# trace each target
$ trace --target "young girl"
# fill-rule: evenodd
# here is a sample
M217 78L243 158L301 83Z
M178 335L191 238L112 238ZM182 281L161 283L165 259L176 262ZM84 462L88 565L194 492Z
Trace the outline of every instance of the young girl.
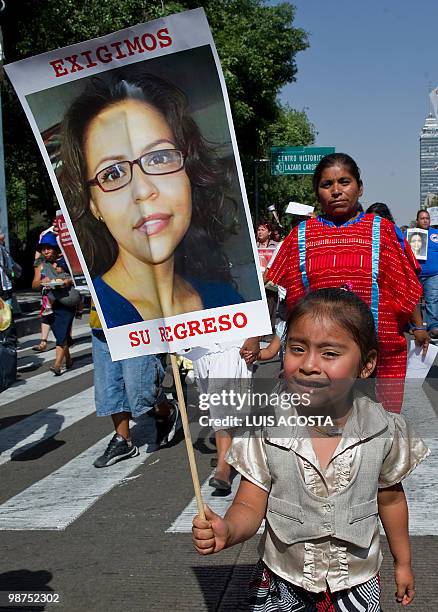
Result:
M266 524L260 547L261 557L250 585L249 609L260 611L380 610L379 568L381 559L378 516L382 522L394 560L397 602L407 606L415 596L408 531L408 509L401 482L430 452L421 440L415 436L401 416L386 412L383 407L353 388L356 379L366 379L373 373L377 358L377 341L372 314L364 302L351 292L331 287L310 293L296 304L289 317L284 365L285 381L289 391L301 394L302 401L297 410L298 415L331 417L333 426L290 425L286 428L270 427L234 440L227 459L242 475L241 484L232 505L223 519L206 507L206 520L195 517L193 524L194 545L200 554L211 554L253 537L265 517Z

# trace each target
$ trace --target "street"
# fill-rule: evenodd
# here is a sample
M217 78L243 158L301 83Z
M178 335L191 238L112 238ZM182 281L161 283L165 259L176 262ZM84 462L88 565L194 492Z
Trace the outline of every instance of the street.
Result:
M2 546L0 565L0 591L49 591L60 595L59 605L21 608L43 610L51 608L71 612L96 611L125 612L238 610L254 563L257 559L257 538L213 556L200 558L192 547L190 532L192 518L196 511L185 446L180 436L171 447L158 450L152 445L153 430L148 419L133 426L133 437L142 450L139 456L101 470L94 469L92 462L105 448L112 434L111 419L96 419L94 412L92 359L89 329L86 320L75 321L73 355L76 367L57 378L48 370L54 359L54 342L46 353L36 354L30 348L38 338L37 334L20 338L19 359L19 381L0 396L0 535ZM438 438L438 378L436 365L422 388L410 382L407 386L403 413L432 449L432 455L407 479L405 489L410 500L411 530L418 595L409 609L424 612L434 611L438 593L435 570L438 553L438 491L436 486ZM193 425L194 445L204 499L216 512L224 513L233 496L212 495L207 483L212 471L210 461L215 452L207 429L197 426L198 413L192 403L189 412ZM382 569L382 609L386 612L401 609L395 603L391 558L383 536L384 558ZM260 365L264 377L278 371L278 362ZM237 477L232 484L235 491L238 483Z

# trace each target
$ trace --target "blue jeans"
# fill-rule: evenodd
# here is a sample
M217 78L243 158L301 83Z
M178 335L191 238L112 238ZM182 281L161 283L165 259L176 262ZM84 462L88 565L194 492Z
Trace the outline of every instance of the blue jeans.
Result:
M111 360L109 349L102 330L92 329L92 350L94 365L94 379L96 412L97 416L109 416L116 413L125 412L130 412L133 418L137 417L151 410L156 403L167 399L161 387L164 376L164 369L159 359L154 355L147 355L116 361Z
M433 275L435 276L420 277L423 286L425 303L425 317L427 324L427 328L430 332L431 329L438 329L438 275Z

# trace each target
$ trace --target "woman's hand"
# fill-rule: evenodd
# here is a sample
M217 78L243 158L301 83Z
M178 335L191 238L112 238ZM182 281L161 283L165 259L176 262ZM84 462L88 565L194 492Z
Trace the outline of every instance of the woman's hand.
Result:
M240 349L240 356L246 360L246 356L247 357L253 356L253 361L249 362L252 363L256 360L260 350L259 337L255 337L251 338L247 338L244 342Z
M259 359L260 351L256 352L251 351L247 350L243 350L241 349L240 353L242 358L243 358L248 365L252 364Z
M414 598L415 594L415 581L413 572L410 564L402 564L395 562L394 567L397 590L395 594L397 603L406 606L410 604Z
M428 332L424 329L414 329L413 332L416 345L422 347L422 354L424 358L427 353L428 348L430 341L430 337Z
M206 555L215 553L225 548L227 540L229 534L229 530L227 522L205 505L205 513L206 519L201 519L198 514L193 518L192 537L194 545L198 553L202 555Z

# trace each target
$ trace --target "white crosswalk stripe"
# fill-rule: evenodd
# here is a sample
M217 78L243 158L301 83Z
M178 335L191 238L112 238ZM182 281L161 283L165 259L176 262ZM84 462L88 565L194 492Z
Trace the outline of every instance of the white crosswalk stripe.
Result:
M36 366L40 366L44 363L55 360L55 345L42 353L37 353L24 348L18 354L18 371L21 372L27 370ZM75 344L70 349L70 354L73 356L87 349L91 352L91 341L90 332L75 336Z
M41 333L33 333L19 338L19 345L17 350L18 356L27 351L34 345L39 344ZM90 333L90 328L87 320L75 320L73 324L72 333L75 340L76 340L85 335L89 336L91 332ZM50 331L48 338L49 344L49 348L52 342L54 347L55 340L53 335Z
M204 483L201 488L201 493L204 503L208 505L213 511L221 516L225 514L231 504L236 493L240 482L240 476L237 475L233 480L230 494L224 496L217 493L213 488L209 486L208 482L213 472ZM191 501L166 531L166 533L191 533L193 517L198 513L195 496Z
M94 393L92 387L72 397L70 397L43 410L38 411L17 423L6 428L0 433L0 465L9 461L11 456L15 456L37 444L48 439L94 412Z
M112 465L110 469L96 469L93 465L94 459L103 453L113 434L107 436L58 469L0 505L0 530L63 530L80 516L102 496L119 484L144 462L155 449L155 423L146 415L132 427L133 436L141 450L139 455Z
M60 467L0 505L0 530L63 530L80 516L100 498L122 482L146 460L155 449L155 420L145 414L132 427L133 437L141 450L138 456L112 465L110 469L96 469L92 462L103 453L113 434L106 436ZM36 404L32 414L5 428L0 433L0 466L40 443L51 438L60 432L81 421L94 412L94 388L90 387L59 402L42 406ZM51 372L36 374L6 390L0 397L0 405L6 407L9 403L24 397L28 397L53 385L76 377L93 369L91 364L67 371L60 378L55 378ZM74 348L76 352L91 348L91 342L83 342ZM30 346L29 338L22 338L19 342ZM43 361L50 359L49 350L44 355Z
M93 363L78 367L74 367L64 373L59 377L55 377L53 373L49 371L34 376L25 380L18 381L12 386L3 392L0 396L0 406L1 406L16 400L21 399L39 391L46 389L54 384L63 382L74 378L81 374L93 370Z
M409 514L410 534L415 535L438 535L438 487L436 486L438 469L438 418L422 386L407 383L405 393L405 400L402 414L411 424L417 434L421 436L430 449L431 454L403 483L409 506Z

